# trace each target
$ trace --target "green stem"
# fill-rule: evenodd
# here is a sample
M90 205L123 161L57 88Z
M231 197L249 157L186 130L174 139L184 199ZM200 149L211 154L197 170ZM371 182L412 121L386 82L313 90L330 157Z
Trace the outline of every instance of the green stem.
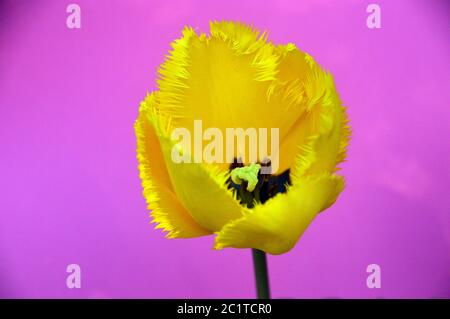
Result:
M268 276L266 256L265 252L257 249L252 249L255 277L256 281L257 295L258 299L270 299L270 293Z
M270 294L267 265L266 253L260 250L256 249L252 249L255 276L257 293L257 299L270 299ZM249 208L254 208L254 200L259 201L260 194L258 189L251 192L247 191L247 182L243 182L240 186L239 192L239 196L241 203L245 204Z

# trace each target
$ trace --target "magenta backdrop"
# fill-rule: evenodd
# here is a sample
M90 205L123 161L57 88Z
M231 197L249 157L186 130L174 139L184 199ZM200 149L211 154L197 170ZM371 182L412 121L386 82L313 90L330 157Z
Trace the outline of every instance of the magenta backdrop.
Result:
M74 1L81 6L81 29L67 29L66 22L68 1L9 1L0 3L0 297L61 297L65 298L140 297L210 298L254 297L254 285L250 250L212 250L213 237L187 240L168 240L150 225L138 175L133 125L140 100L155 87L155 73L174 38L179 37L183 25L189 25L207 32L209 19L236 19L269 30L271 39L277 43L294 42L334 74L336 85L348 109L354 133L343 172L347 180L347 187L334 206L318 217L292 251L280 256L269 256L271 284L274 297L296 298L351 297L450 297L450 142L450 41L450 8L445 1L375 1L381 5L382 29L369 29L366 25L368 1L127 1ZM82 273L81 289L66 288L66 266L72 263L80 264ZM369 289L366 285L366 266L372 263L381 265L381 289Z

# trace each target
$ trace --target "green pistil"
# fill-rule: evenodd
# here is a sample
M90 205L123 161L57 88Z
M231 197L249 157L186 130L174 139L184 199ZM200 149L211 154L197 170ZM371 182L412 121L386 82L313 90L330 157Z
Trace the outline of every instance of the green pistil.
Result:
M234 183L239 185L243 183L244 181L248 183L246 188L248 192L253 192L255 188L258 183L258 174L261 167L261 165L256 163L252 163L248 166L242 167L238 167L232 170L231 173L231 178Z

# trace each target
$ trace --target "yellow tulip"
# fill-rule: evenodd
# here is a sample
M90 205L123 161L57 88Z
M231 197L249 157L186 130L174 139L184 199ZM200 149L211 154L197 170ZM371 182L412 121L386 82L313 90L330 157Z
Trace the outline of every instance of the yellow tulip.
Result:
M276 45L268 41L267 35L243 24L232 22L211 22L209 35L196 33L192 28L186 27L181 37L172 43L172 49L159 69L158 90L149 94L141 104L135 126L139 167L146 200L154 223L166 232L168 238L188 238L215 234L215 249L227 247L259 249L271 254L282 254L292 249L316 215L332 205L344 187L344 178L336 174L338 164L344 160L350 132L345 111L337 94L331 74L323 70L311 56L298 49L294 44ZM226 163L174 162L171 155L175 142L171 137L172 130L177 127L193 128L194 120L200 120L207 126L224 130L231 127L242 128L254 127L279 128L279 175L266 176L258 175L259 164L246 171L236 171L234 166ZM246 191L251 197L251 202L244 201L238 191L252 179ZM266 194L254 193L261 190L256 184L266 188ZM275 187L275 191L267 191L268 185ZM180 150L189 156L191 150ZM250 167L250 163L244 163L243 167Z

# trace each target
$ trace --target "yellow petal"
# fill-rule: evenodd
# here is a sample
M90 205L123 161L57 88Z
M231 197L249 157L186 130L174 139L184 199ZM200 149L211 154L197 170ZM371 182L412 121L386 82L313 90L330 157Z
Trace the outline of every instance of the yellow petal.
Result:
M144 190L143 192L153 219L153 222L157 224L156 228L161 228L168 233L166 237L173 238L183 238L203 236L211 233L196 222L182 205L175 195L164 161L159 142L154 129L148 118L150 105L154 102L154 98L151 94L141 105L138 118L135 124L135 128L137 139L137 155L139 163L140 176Z
M171 125L171 120L159 115L159 109L157 105L149 117L154 126L161 146L162 154L174 191L179 200L196 222L205 228L211 231L215 231L219 230L227 223L231 220L238 218L242 216L242 207L234 197L231 191L226 188L226 181L229 175L225 173L218 171L216 167L200 163L189 162L175 163L172 159L172 152L177 142L170 139ZM185 150L187 157L190 157L189 152Z
M246 210L243 217L229 223L218 233L215 242L215 248L220 249L225 247L246 248L256 248L271 254L281 254L290 250L295 244L316 215L334 203L338 195L342 191L344 184L342 177L335 175L325 175L304 178L296 184L289 188L287 193L280 193L265 203Z
M347 147L350 136L350 129L348 125L348 120L345 111L345 107L331 112L332 114L321 115L327 117L334 122L331 128L325 133L321 132L310 137L308 143L302 146L297 156L296 164L291 168L291 178L294 184L298 178L299 180L304 176L315 175L327 172L331 173L335 172L339 169L337 165L345 160Z
M295 82L281 81L277 78L279 64L286 52L268 42L266 36L242 24L230 22L213 22L209 37L204 34L198 35L190 27L183 30L183 36L172 44L173 49L159 70L160 78L158 82L161 112L171 117L174 127L184 127L193 132L194 119L202 119L204 128L214 127L219 129L225 137L226 128L268 128L268 140L271 140L270 128L278 128L280 140L286 136L301 114L304 106L298 103L298 96L295 92ZM248 155L248 149L240 152ZM290 167L286 164L281 170ZM247 157L243 161L248 164ZM227 157L224 161L231 161ZM228 164L221 167L228 168ZM291 156L292 162L295 156Z
M303 91L303 101L305 105L305 109L286 137L282 142L280 149L280 166L289 166L291 170L291 177L295 179L304 176L336 172L338 164L344 160L350 133L346 114L335 88L334 81L331 74L323 70L309 55L301 53L296 48L288 52L280 68L283 72L283 76L288 79L294 77L293 73L299 73L306 68L306 72L301 81L301 86L298 90Z

